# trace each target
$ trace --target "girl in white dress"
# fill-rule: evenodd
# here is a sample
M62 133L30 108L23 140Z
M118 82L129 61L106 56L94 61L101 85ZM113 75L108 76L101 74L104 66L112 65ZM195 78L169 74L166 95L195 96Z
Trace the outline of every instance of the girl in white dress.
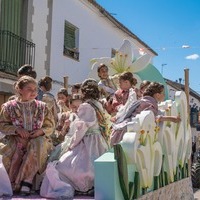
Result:
M47 167L46 174L42 184L40 194L45 197L56 198L62 196L66 198L72 198L75 191L86 192L90 190L94 187L94 161L108 150L108 145L106 139L107 128L106 124L106 119L104 119L104 111L101 103L98 101L99 95L98 85L96 81L92 79L88 79L82 83L81 89L83 96L84 102L79 107L77 114L77 118L73 122L70 127L75 130L70 144L68 150L59 160L55 165L50 163L50 167ZM48 177L49 171L54 172ZM56 177L52 177L53 173Z

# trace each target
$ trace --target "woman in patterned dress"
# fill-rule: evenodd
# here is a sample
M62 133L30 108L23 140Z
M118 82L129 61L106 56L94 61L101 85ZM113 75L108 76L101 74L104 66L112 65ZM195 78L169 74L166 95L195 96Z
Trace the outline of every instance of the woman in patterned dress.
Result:
M55 125L52 114L48 109L45 103L35 99L37 95L37 84L36 80L31 77L27 76L23 76L16 82L15 87L18 96L13 100L11 100L3 104L0 114L0 131L8 137L8 143L0 149L0 153L3 157L3 163L9 175L10 180L14 191L18 191L20 189L21 195L26 195L30 194L32 183L34 178L37 173L42 173L46 165L46 163L49 152L52 148L52 143L50 137L54 129Z

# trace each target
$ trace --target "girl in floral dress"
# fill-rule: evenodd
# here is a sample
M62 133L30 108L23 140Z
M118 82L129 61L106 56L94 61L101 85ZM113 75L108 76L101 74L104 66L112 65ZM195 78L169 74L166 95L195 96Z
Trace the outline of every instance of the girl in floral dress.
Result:
M58 162L55 165L50 163L49 164L46 171L46 174L43 181L40 192L41 196L53 198L57 198L61 196L72 199L75 191L87 192L91 190L94 186L94 161L108 150L108 147L106 135L107 131L106 120L104 117L104 111L101 103L98 101L100 94L99 95L98 85L96 81L92 79L87 79L89 80L84 81L81 87L82 92L84 101L78 108L77 117L71 124L70 129L74 130L73 136L68 149L64 155L62 155ZM49 174L53 174L56 176L53 177Z
M50 137L53 131L55 125L52 114L47 108L46 104L42 102L35 99L37 95L37 84L36 80L28 76L23 76L16 82L15 87L18 97L5 103L2 106L0 114L0 131L8 137L8 143L0 149L0 154L3 155L3 163L9 175L10 180L14 191L18 191L20 188L21 195L26 195L30 194L32 183L34 178L37 173L42 173L45 167L48 155L52 147L52 143Z

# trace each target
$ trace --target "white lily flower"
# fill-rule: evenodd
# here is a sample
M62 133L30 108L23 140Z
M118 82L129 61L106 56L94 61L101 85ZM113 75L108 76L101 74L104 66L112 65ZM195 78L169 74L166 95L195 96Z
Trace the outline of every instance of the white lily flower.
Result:
M104 64L107 66L108 66L109 70L108 72L110 76L111 75L120 74L124 72L129 72L127 71L134 73L138 72L142 70L150 63L151 57L149 54L145 54L139 57L140 58L135 58L132 52L131 44L129 40L124 40L123 44L122 45L119 49L120 50L116 51L115 57L111 58L109 57L95 58L91 60L92 66L92 71L90 74L91 77L96 78L97 74L96 72L99 65L103 63Z
M162 103L159 107L162 111L164 115L172 116L176 116L180 114L181 119L180 123L165 122L161 123L160 132L158 133L157 125L153 114L151 111L143 111L135 117L133 121L129 123L127 130L131 132L125 133L123 139L120 143L124 151L126 158L128 166L129 176L129 180L133 180L133 176L134 172L139 172L140 182L140 188L147 188L151 189L153 185L153 180L155 176L159 176L161 171L162 163L162 155L164 155L164 161L163 168L166 173L167 171L168 182L174 182L174 176L179 165L182 167L187 163L191 153L191 130L187 116L187 104L186 97L184 92L177 92L175 95L175 101L168 100Z
M177 125L176 123L168 122L165 121L160 124L160 130L158 136L158 140L161 144L163 148L164 160L164 171L166 171L168 175L169 181L169 182L173 182L174 180L174 174L176 174L177 160L176 141L176 135ZM159 108L163 114L163 115L172 116L177 116L178 114L176 104L174 101L170 100L167 100L159 104Z
M184 164L184 163L189 161L187 159L190 157L191 153L191 128L189 122L188 111L188 107L186 95L184 92L179 91L175 93L175 100L177 104L177 108L181 118L181 121L179 129L183 129L178 131L178 133L181 136L177 135L177 140L178 138L180 142L179 147L179 154L178 161L182 168Z
M129 132L125 133L124 137L120 144L121 144L125 153L127 161L127 164L131 164L136 166L136 171L138 171L140 176L141 185L139 185L143 188L149 188L152 186L153 182L153 178L154 176L158 176L160 173L162 162L162 150L161 146L159 142L154 142L154 136L155 132L154 130L156 125L155 122L154 114L150 111L142 111L141 113L136 116L136 118L135 122L140 124L140 130L138 130L138 125L131 128L137 127L136 128L136 130L131 130L134 132ZM145 141L145 142L141 141L141 136Z

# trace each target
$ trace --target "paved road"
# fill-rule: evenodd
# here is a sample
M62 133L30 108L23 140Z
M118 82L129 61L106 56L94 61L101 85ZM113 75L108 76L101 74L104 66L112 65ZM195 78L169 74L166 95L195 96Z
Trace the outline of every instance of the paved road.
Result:
M20 195L15 195L11 197L0 197L0 200L20 200L24 199L29 200L34 200L32 199L37 200L47 200L47 198L43 198L38 195L31 195L26 197L18 196ZM94 200L94 197L84 196L77 196L72 199L70 200ZM48 200L50 200L49 198ZM60 200L62 200L61 198Z
M42 198L38 195L31 195L31 196L23 198L19 196L7 197L3 197L5 198L0 197L0 200L19 200L23 199L30 200L34 199L37 200L44 200L47 198ZM195 188L193 189L194 193L194 200L200 200L200 189ZM78 196L73 199L74 200L94 200L94 196L93 198L92 197L82 196Z

